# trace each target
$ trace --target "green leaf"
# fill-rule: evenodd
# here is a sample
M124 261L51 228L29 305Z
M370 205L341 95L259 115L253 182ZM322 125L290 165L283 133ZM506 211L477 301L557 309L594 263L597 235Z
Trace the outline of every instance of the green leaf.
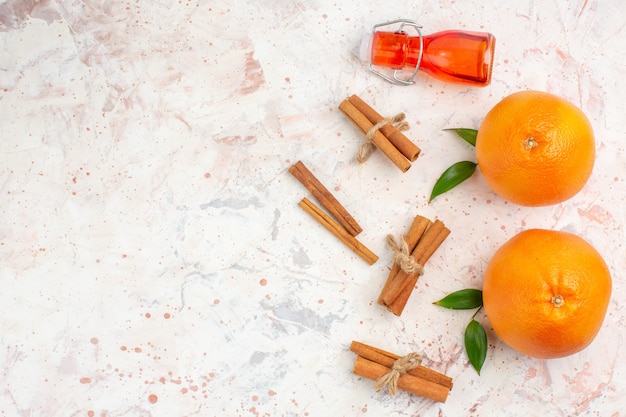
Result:
M477 289L463 289L449 294L440 300L433 303L444 308L462 310L477 308L483 306L482 295L482 291Z
M466 328L464 340L466 352L470 361L470 362L479 375L486 358L488 344L486 332L481 324L477 320L472 319Z
M433 187L429 201L429 203L436 197L450 190L469 178L475 171L477 164L471 161L462 161L454 164L444 171Z
M478 131L474 129L460 128L452 128L448 129L442 129L445 131L450 131L454 132L460 137L473 146L476 146L476 139Z

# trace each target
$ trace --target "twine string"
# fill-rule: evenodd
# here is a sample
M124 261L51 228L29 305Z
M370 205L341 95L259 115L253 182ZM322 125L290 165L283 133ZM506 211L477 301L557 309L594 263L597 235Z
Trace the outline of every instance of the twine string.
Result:
M422 358L419 354L412 352L407 355L399 358L393 363L391 370L378 379L376 382L375 388L377 392L387 386L390 395L395 395L397 391L397 384L400 376L415 368L421 364Z
M365 141L360 147L357 153L356 160L360 163L364 163L370 156L374 150L375 146L372 140L376 132L387 124L390 124L400 131L405 131L409 129L409 124L405 120L405 113L399 113L391 118L384 118L370 128L365 135Z
M406 240L401 236L399 245L390 233L387 237L387 244L394 254L393 258L393 262L399 266L401 270L408 274L416 273L420 276L424 274L424 267L418 263L410 253Z

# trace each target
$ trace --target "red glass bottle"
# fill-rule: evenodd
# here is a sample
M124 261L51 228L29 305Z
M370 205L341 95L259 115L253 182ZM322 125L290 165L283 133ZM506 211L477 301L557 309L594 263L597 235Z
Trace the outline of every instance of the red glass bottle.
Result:
M419 69L443 81L485 86L489 84L491 80L495 41L495 37L490 33L453 30L448 30L425 36L421 35L421 27L412 21L402 19L374 26L373 33L363 38L360 50L360 58L370 64L371 71L395 84L411 84ZM391 25L400 23L399 29L392 31L376 31L378 27ZM393 70L393 76L388 76L376 70L375 66L386 68ZM407 26L415 29L417 36L411 36L404 30ZM411 72L410 76L403 79L399 77L400 72L407 73L407 70Z

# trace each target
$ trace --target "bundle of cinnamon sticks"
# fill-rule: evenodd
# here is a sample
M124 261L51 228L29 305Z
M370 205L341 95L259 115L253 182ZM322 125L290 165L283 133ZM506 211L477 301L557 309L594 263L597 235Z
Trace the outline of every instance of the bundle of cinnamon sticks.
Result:
M382 116L355 94L343 101L339 106L339 110L365 135L370 138L372 143L386 155L402 172L406 172L411 166L411 163L417 159L421 151L419 147L410 140L391 122Z
M405 391L439 402L445 402L453 385L452 378L421 365L419 365L399 376L397 380L397 387ZM357 354L353 371L354 374L376 381L385 376L393 367L395 362L400 359L400 356L359 342L353 341L350 346L350 350Z
M407 248L411 256L418 265L422 268L451 232L439 219L432 222L427 218L417 215L414 219L407 234L403 238L406 243ZM414 272L410 273L403 270L396 262L392 266L378 300L379 304L387 307L387 309L396 315L401 315L412 292L420 276L420 272Z
M289 168L289 172L297 179L330 214L329 215L307 198L305 197L300 201L299 206L306 212L341 241L349 248L368 263L373 265L379 257L354 237L362 231L361 227L353 217L337 199L333 195L314 175L300 160Z

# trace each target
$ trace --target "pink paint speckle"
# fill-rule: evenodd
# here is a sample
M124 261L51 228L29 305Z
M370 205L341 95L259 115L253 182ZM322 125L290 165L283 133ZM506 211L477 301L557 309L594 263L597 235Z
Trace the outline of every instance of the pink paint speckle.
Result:
M527 380L531 379L536 378L538 372L536 368L529 368L526 374L526 375L525 379Z
M247 53L245 61L244 68L245 77L240 87L240 93L244 95L252 93L258 90L261 86L265 84L265 80L263 70L258 60L254 59L254 51Z

